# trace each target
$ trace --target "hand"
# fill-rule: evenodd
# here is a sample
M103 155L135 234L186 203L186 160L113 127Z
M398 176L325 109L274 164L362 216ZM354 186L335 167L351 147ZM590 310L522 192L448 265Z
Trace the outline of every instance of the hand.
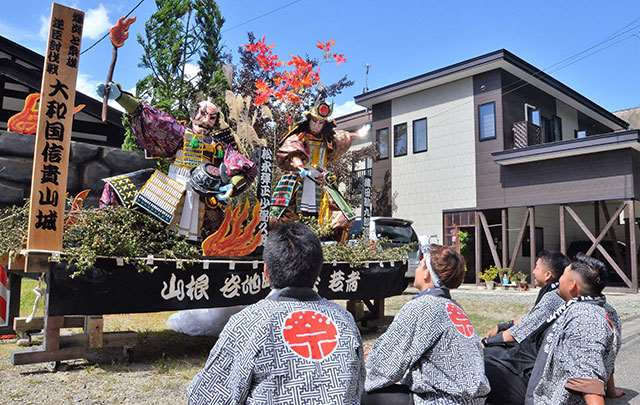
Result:
M487 337L492 337L496 335L497 335L498 331L498 326L496 325L488 332Z
M622 389L615 387L612 388L614 389L607 389L606 393L606 397L609 398L619 398L625 395L625 393Z
M114 100L118 99L121 95L122 93L121 86L118 84L114 82L110 82L108 85L109 91L109 99ZM106 88L104 84L99 84L96 89L96 91L97 95L101 98L103 98L105 93L105 88Z
M222 201L220 202L225 202L230 198L233 191L233 185L231 184L227 184L227 185L220 187L219 190L220 193L215 196L217 200Z
M298 173L301 178L310 177L311 172L303 167L299 167L298 169Z

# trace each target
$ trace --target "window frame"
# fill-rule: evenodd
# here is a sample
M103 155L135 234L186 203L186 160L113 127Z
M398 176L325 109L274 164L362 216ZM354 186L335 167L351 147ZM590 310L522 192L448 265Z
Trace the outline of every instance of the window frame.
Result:
M428 133L428 119L429 118L426 117L418 119L412 121L412 153L415 154L423 153L428 151L428 138L429 140ZM425 124L425 148L422 150L416 150L416 134L415 127L416 123L424 120Z
M390 158L390 138L389 127L384 127L376 130L375 134L376 150L376 151L378 155L377 160L385 160ZM380 152L379 146L378 146L380 143L380 139L379 135L382 131L386 131L386 138L387 152L386 156L383 157Z
M486 141L493 140L497 139L497 129L496 106L496 101L492 101L478 105L477 114L478 112L478 136L480 142ZM492 105L493 107L493 123L494 135L491 137L482 137L482 128L481 121L482 117L480 112L483 106Z
M403 123L395 124L393 127L393 157L399 157L406 156L408 153L408 128L407 121ZM396 154L396 129L403 126L404 126L405 130L404 137L405 135L405 152L402 154Z

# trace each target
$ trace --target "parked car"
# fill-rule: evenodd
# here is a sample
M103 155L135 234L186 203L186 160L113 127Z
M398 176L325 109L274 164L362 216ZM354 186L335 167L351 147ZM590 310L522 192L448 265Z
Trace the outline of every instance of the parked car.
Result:
M413 278L418 264L417 257L417 246L419 239L415 231L412 226L413 221L405 219L386 217L370 217L369 240L376 240L384 239L388 242L383 247L396 247L413 243L416 245L416 250L409 253L408 262L408 269L405 276L408 278ZM350 226L349 239L355 239L361 236L363 228L361 219L355 219Z

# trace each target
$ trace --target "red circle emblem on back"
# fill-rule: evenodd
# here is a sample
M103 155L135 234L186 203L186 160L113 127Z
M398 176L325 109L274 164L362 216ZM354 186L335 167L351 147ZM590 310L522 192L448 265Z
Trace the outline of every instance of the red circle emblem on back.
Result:
M458 306L449 302L447 305L447 310L449 318L456 329L459 333L467 337L471 337L474 333L474 328L470 321L462 309Z
M338 333L334 322L325 314L315 311L308 310L291 312L285 320L282 332L284 341L289 348L299 356L309 360L321 361L331 355L337 346Z

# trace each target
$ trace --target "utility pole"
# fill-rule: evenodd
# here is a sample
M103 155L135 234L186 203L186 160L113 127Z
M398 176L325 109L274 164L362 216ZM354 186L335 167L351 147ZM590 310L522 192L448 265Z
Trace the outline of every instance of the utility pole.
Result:
M368 77L371 64L366 64L365 67L365 85L363 89L363 94L369 91L368 84Z

